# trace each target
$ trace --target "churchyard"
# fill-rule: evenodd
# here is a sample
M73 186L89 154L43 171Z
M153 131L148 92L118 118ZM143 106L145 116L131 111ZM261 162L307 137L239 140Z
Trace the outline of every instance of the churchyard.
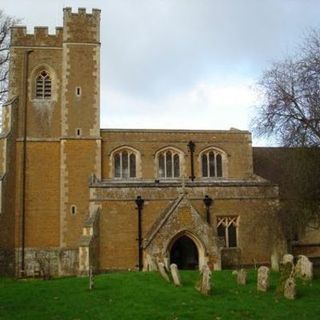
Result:
M265 282L266 270L260 270L262 281L257 287L257 278L258 270L250 269L240 273L240 283L238 274L230 270L217 271L205 276L210 279L211 291L209 295L201 294L200 290L199 271L179 271L181 286L175 285L173 281L165 281L158 272L120 272L108 273L95 276L93 289L89 290L89 277L81 277L59 278L47 281L36 279L17 280L6 278L0 278L0 319L109 319L136 319L166 319L170 320L187 319L199 320L244 319L319 319L320 311L320 274L318 269L315 270L313 280L308 281L297 278L296 282L297 294L295 300L286 299L282 294L277 296L276 289L280 276L279 272L270 272L270 278ZM263 291L264 283L267 287L267 292ZM243 278L246 272L245 282Z

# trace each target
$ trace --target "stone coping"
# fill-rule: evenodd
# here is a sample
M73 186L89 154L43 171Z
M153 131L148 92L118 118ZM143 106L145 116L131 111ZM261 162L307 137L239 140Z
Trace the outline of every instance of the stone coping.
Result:
M188 188L199 187L210 187L208 186L217 187L255 187L255 186L259 187L261 186L276 187L277 185L266 180L236 180L227 179L223 180L215 180L189 181L183 182L179 180L128 180L113 180L109 180L95 181L88 186L91 188L117 188L148 187L160 188L175 187L184 187Z

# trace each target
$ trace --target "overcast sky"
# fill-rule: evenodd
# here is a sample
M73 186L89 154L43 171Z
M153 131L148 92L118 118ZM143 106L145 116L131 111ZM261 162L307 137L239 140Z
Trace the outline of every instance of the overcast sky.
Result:
M228 129L232 127L240 129L250 129L249 125L255 106L260 103L253 86L264 69L273 61L280 59L293 52L307 31L319 27L320 0L108 0L73 1L59 0L16 0L8 1L2 0L1 7L5 13L22 19L29 32L33 32L33 26L49 26L50 33L54 33L54 27L62 25L63 7L70 6L75 12L78 7L86 7L90 13L92 8L102 9L101 34L101 127L108 128ZM268 143L253 136L255 146Z

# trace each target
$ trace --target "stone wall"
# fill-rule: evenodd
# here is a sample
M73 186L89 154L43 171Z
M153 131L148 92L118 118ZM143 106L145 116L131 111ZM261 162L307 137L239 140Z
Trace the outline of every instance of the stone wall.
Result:
M216 216L239 216L238 241L240 255L240 264L251 265L258 261L262 263L270 263L271 252L276 248L283 251L283 239L280 234L275 234L276 227L272 207L277 201L277 188L265 182L258 182L252 183L243 181L237 186L231 182L223 184L218 182L186 183L184 187L182 182L178 183L173 182L161 183L142 182L134 184L130 183L108 182L98 182L91 186L90 201L101 205L100 227L103 231L100 235L100 269L135 269L138 261L137 237L138 231L138 224L135 200L139 194L145 200L143 209L142 222L143 239L145 239L148 233L168 206L174 202L184 190L191 205L197 212L200 218L205 222L206 210L203 201L204 196L208 195L215 201L211 211L211 221L216 222ZM178 225L169 229L179 233ZM189 229L193 229L190 223ZM174 237L175 233L170 235Z
M251 142L251 135L248 131L232 130L227 131L209 130L205 131L171 130L120 130L116 129L112 130L104 130L100 131L103 140L102 151L102 175L103 179L112 178L112 162L111 155L113 150L121 146L128 146L138 150L141 154L141 163L142 177L145 179L157 179L157 165L155 156L158 151L165 147L174 147L184 153L184 166L181 170L182 176L185 176L187 181L190 174L190 153L186 144L191 140L195 143L194 164L196 178L201 177L200 152L209 147L217 148L226 153L226 169L223 176L233 179L247 179L253 176L252 165Z
M78 261L78 249L76 248L73 249L69 248L59 249L61 248L45 248L41 249L37 248L25 248L25 276L30 277L36 277L41 276L41 269L40 265L43 264L48 271L51 276L66 275L74 275L78 273L79 262ZM16 273L18 275L20 270L19 267L19 263L21 260L21 249L17 248L16 253L17 268Z

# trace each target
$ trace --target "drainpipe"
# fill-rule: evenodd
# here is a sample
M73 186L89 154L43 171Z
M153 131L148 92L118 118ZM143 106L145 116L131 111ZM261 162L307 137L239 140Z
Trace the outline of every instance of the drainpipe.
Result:
M203 200L204 203L206 207L206 216L207 222L210 226L211 225L210 212L210 206L212 205L213 201L214 200L207 195L206 194Z
M24 50L24 112L23 135L23 153L22 158L23 156L22 163L22 192L21 215L21 251L22 249L21 256L21 266L20 275L23 277L25 274L25 232L26 226L25 228L26 202L26 172L27 150L27 115L28 93L28 79L29 59L29 55L34 51L30 49Z
M188 145L187 145L189 149L190 153L191 169L191 175L190 177L191 181L194 181L195 177L194 174L194 159L195 143L193 141L189 141Z
M138 256L138 267L139 271L142 271L143 267L142 246L142 212L144 201L144 200L141 196L137 196L135 202L137 206L138 214Z

